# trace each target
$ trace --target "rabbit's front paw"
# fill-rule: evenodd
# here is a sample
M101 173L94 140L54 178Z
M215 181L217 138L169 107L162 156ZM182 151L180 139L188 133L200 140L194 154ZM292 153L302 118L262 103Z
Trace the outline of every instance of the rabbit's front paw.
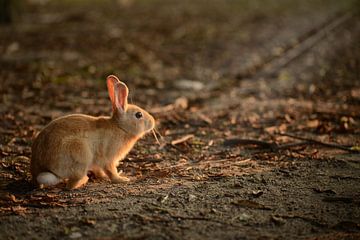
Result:
M130 180L130 179L124 176L119 175L117 176L112 178L111 181L113 183L120 183L129 182Z

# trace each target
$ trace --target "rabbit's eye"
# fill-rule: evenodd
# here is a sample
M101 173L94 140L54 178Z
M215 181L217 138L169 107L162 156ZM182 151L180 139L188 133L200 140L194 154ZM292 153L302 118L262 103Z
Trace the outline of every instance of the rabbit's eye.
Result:
M139 119L143 117L143 116L142 112L136 112L135 115L136 118Z

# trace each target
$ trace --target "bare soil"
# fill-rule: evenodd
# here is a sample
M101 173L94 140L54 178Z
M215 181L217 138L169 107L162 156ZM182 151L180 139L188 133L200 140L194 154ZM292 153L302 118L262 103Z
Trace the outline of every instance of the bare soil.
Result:
M167 1L163 0L65 1L32 1L18 10L19 15L14 24L0 27L0 239L277 239L360 239L360 44L360 23L357 1L316 0L312 1L261 0L247 1ZM51 120L70 113L83 113L93 115L108 115L111 109L106 90L105 76L114 73L129 85L132 102L142 106L155 116L158 130L162 137L158 145L151 135L141 139L119 167L132 181L127 184L116 184L91 178L87 186L71 191L63 190L62 185L51 189L36 189L30 182L29 164L33 137Z

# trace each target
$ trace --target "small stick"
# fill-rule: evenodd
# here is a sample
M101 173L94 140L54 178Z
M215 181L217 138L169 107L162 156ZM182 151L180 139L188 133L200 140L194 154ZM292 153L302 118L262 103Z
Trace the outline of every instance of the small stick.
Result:
M286 149L294 147L309 145L309 143L305 141L300 141L302 142L289 143L278 145L277 149L279 150L282 149Z
M190 139L194 137L194 135L192 134L188 134L190 135L186 135L178 139L171 141L171 145L177 145L177 144L185 142Z
M321 145L326 147L335 148L351 152L358 153L360 152L360 151L356 150L357 149L352 149L349 147L342 145L334 143L328 143L322 142L318 140L303 137L294 135L287 133L280 133L281 136L285 136L297 139L306 141L310 143Z
M301 140L304 140L300 142L281 144L252 139L243 139L237 138L229 139L224 141L224 145L227 146L232 147L238 145L255 145L275 151L287 149L294 147L307 145L312 144L316 144L327 147L340 149L343 150L356 153L359 153L360 151L356 149L352 149L346 146L340 145L341 144L329 143L325 143L317 140L296 136L286 133L282 133L279 135L290 137Z

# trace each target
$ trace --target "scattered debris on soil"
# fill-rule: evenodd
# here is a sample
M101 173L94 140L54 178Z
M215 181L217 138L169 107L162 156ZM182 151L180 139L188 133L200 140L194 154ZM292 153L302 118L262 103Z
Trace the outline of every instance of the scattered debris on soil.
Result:
M360 45L360 23L355 1L318 0L314 1L259 0L249 1L194 1L134 0L104 1L27 1L12 25L0 25L0 239L48 238L81 239L293 239L360 239ZM112 111L106 91L105 76L116 73L130 87L130 100L151 112L157 120L158 144L151 134L140 140L119 167L131 180L129 184L115 184L92 177L87 185L74 191L65 191L62 185L48 189L37 189L31 184L29 169L32 139L51 120L70 113L105 115Z

